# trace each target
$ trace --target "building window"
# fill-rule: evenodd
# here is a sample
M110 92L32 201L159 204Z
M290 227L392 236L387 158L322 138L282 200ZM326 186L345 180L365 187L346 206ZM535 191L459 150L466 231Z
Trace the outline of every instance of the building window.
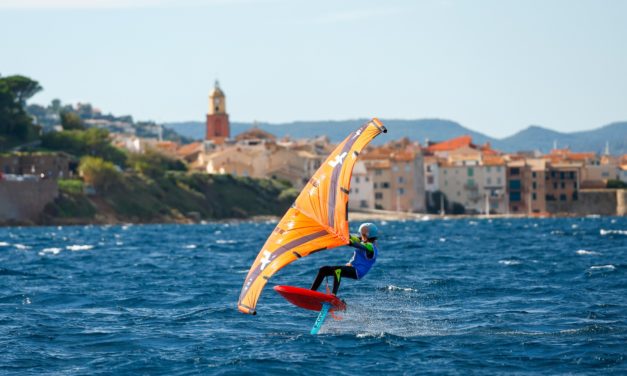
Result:
M555 197L551 194L548 194L545 196L545 200L548 201L555 201Z
M554 182L553 184L553 188L556 189L558 188L558 186L557 182Z
M520 174L520 169L518 168L511 168L510 171L510 175L515 176Z
M387 182L383 182L382 184L382 188L386 189L389 188L389 183Z
M427 184L434 184L434 177L432 176L428 176L427 179Z
M426 171L428 172L432 172L431 165L427 165L426 167Z
M534 180L534 182L532 182L532 189L535 190L537 189L537 184Z
M410 163L406 163L405 166L405 172L409 172L411 169L410 165L408 164Z
M560 194L560 201L566 201L566 195L564 194Z
M404 194L404 189L402 188L398 188L397 192L399 196L405 195Z
M565 189L565 182L561 182L561 184L560 184L562 189Z
M378 176L382 175L382 170L380 169L375 169L375 175Z
M502 183L502 181L500 177L498 177L497 180L497 185L501 185Z
M535 178L537 177L537 173L535 172L536 171L532 172L532 177Z
M569 174L571 179L574 179L575 177L575 172L570 172L570 174Z
M359 192L359 188L355 188L355 193L358 194Z
M380 192L376 192L375 195L375 199L379 200L383 199L383 194Z
M394 172L398 172L398 166L396 165L394 165L392 169Z
M470 167L467 170L467 174L470 178L471 177L474 175L474 168Z
M444 169L443 171L443 175L444 173L446 176L447 172L447 169Z
M560 172L560 179L562 179L562 181L565 177L565 173L564 172Z
M577 201L578 199L578 194L575 190L575 192L573 192L572 197L573 201Z
M355 182L358 183L360 183L360 179L357 175L355 178Z
M467 185L469 188L473 188L475 184L475 183L473 179L468 179L467 181Z
M513 190L517 190L521 189L521 184L520 180L510 180L509 188Z
M520 192L510 192L509 199L510 197L510 202L518 202L522 199L521 198Z
M489 176L487 179L487 185L491 185L491 179Z
M488 167L487 165L486 170L488 173L491 171L491 167L489 166Z
M533 193L532 194L532 200L534 200L534 202L537 198L537 196L535 192Z
M499 166L497 166L496 171L500 173L501 171L501 167Z
M369 177L366 176L365 178L365 182L369 182L370 181Z
M403 184L404 182L404 177L400 176L398 178L398 182L399 184Z
M576 189L577 189L577 182L573 182L573 188Z

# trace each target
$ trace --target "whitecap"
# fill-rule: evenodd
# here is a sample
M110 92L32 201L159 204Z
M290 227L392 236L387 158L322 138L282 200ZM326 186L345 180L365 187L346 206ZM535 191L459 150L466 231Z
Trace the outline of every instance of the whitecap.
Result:
M627 235L627 230L610 230L600 229L600 235L604 236L607 235L615 234L620 235Z
M446 238L441 237L440 239L439 237L439 241L442 242L446 242Z
M51 248L45 248L39 252L39 255L51 254L55 255L61 252L63 250L60 248L53 247Z
M593 251L585 250L581 249L576 251L576 253L579 255L599 255L600 253Z
M22 250L25 250L30 248L29 246L21 244L14 244L15 248Z
M10 245L10 243L6 242L0 242L0 247L5 247Z
M388 285L386 288L386 290L390 291L394 291L413 292L417 292L417 290L412 288L406 287L401 287L393 285Z
M189 249L193 249L197 248L197 245L193 244L188 244L190 245L186 245L182 248Z
M219 239L215 241L217 242L215 243L220 244L233 244L237 242L234 240L227 240Z
M65 248L71 251L76 251L89 250L93 248L93 246L91 245L70 245Z
M577 224L573 224L572 223L571 228L575 229L579 227L578 226Z
M498 262L499 264L508 265L518 265L522 263L521 261L517 260L509 259L511 260L499 260Z
M613 265L609 264L608 265L604 265L592 266L589 268L592 270L607 270L612 271L616 269L617 268Z
M26 305L31 304L31 301L29 297L25 297L22 302L23 305Z

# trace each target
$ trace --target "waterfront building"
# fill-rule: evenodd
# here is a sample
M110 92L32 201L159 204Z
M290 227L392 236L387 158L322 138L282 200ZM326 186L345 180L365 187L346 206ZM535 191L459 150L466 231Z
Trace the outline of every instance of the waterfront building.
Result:
M360 156L369 172L373 184L374 198L374 207L378 209L407 212L425 212L425 194L423 158L422 153L418 145L410 143L408 139L395 142L389 143L382 147L370 148Z
M349 199L349 209L374 209L374 187L373 182L369 174L363 161L358 160L355 164L351 180L351 185Z

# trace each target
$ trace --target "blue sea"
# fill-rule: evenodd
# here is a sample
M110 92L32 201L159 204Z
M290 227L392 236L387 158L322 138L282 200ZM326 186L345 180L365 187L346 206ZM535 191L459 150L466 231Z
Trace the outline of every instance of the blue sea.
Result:
M281 284L309 287L320 265L345 263L353 252L347 247L317 253L285 267L270 280L258 303L258 316L243 315L235 307L246 272L276 222L213 223L197 225L149 225L0 228L0 373L27 375L176 375L305 374L309 375L432 374L627 374L627 218L604 218L398 221L380 222L379 260L370 273L361 281L344 280L338 294L347 301L348 309L337 321L329 317L318 336L308 334L317 314L294 307L273 291L271 286Z

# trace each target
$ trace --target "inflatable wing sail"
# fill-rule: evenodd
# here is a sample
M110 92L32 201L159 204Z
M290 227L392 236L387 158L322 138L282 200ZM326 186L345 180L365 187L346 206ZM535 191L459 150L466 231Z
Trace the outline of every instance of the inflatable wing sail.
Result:
M348 206L348 196L353 168L359 154L374 137L387 130L378 119L372 119L347 137L331 154L309 181L301 192L292 206L280 221L269 237L256 258L247 275L238 302L238 310L248 314L256 314L256 305L262 290L271 276L286 265L300 258L319 251L345 245L349 243Z

